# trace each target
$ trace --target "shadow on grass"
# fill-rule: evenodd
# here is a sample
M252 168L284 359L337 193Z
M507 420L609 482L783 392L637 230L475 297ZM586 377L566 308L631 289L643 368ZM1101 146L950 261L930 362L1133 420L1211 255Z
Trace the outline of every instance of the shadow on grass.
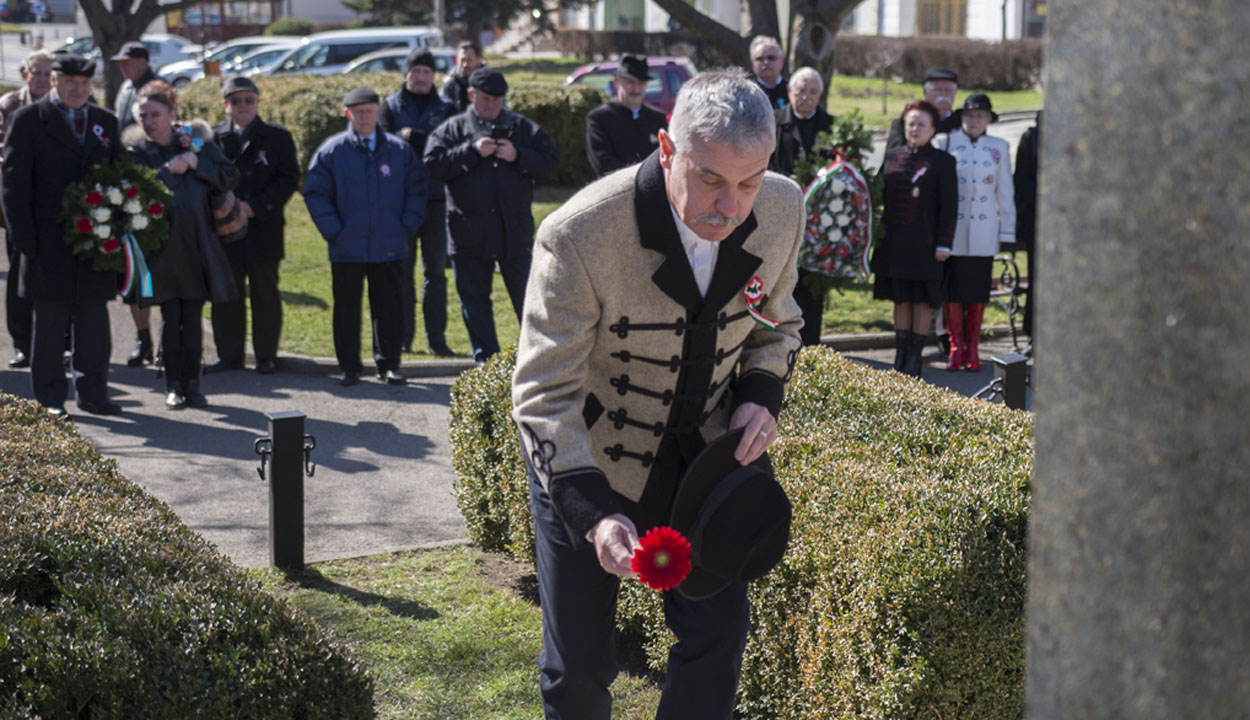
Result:
M301 571L288 570L284 572L285 579L306 589L333 594L356 603L362 607L381 606L396 616L418 621L425 621L437 619L441 616L437 611L418 602L396 600L374 593L366 592L332 581L314 568L306 568Z
M283 303L286 305L315 307L321 309L329 309L329 305L324 299L305 293L301 293L285 291L280 292Z

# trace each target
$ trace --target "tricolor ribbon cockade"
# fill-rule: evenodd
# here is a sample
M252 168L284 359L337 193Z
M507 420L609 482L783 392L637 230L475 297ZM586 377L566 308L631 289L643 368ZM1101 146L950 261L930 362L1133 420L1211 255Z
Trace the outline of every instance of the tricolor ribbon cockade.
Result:
M121 239L125 257L125 270L123 286L119 294L124 297L128 295L134 285L139 297L148 298L153 297L152 276L137 240L132 233L127 233Z
M742 293L746 304L748 312L757 323L769 329L776 329L781 323L763 315L759 308L765 300L762 280L757 276L753 276Z

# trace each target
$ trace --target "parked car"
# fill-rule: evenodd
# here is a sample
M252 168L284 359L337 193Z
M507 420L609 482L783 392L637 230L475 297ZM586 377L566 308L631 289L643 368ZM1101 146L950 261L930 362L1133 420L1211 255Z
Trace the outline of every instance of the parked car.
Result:
M162 33L144 33L140 38L149 51L149 65L155 69L174 62L197 58L203 47L177 35ZM92 38L89 50L75 50L91 59L100 61L101 55ZM89 39L85 37L80 39L71 40L66 46L75 43Z
M271 73L333 74L342 72L350 61L369 52L400 46L406 50L416 47L439 47L444 45L443 33L439 29L432 27L396 27L322 32L307 36L303 41L303 45L280 63Z
M17 2L0 2L0 20L17 23L32 23L36 21L36 15L31 10L32 3L23 1ZM54 22L54 12L46 3L43 3L45 12L42 16L42 22Z
M260 48L271 47L291 48L301 44L302 38L263 36L249 36L234 39L217 46L207 53L202 60L182 60L159 67L157 74L176 88L180 88L192 81L204 77L203 61L220 61L222 74L232 74L233 65L245 56Z
M405 47L399 47L380 50L363 55L351 61L344 69L343 73L389 71L402 73L407 56L411 50ZM436 73L447 75L456 64L456 52L447 48L428 48L434 57Z
M230 68L229 74L250 75L267 75L296 49L286 45L276 45L263 47L255 50L236 61ZM223 74L227 71L223 70Z
M659 110L667 115L672 113L678 91L683 84L697 74L697 69L687 57L648 57L649 72L653 77L647 84L645 103ZM611 96L615 94L613 78L619 62L607 61L580 66L572 72L564 82L565 85L582 84L598 88Z

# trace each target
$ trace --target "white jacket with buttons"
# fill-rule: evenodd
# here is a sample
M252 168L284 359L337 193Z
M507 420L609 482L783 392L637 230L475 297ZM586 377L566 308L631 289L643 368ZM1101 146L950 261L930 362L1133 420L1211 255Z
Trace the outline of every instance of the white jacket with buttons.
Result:
M947 135L936 135L933 144L939 149L945 150L955 158L958 177L958 204L957 223L951 250L955 256L992 256L998 252L1001 243L1015 243L1015 209L1009 143L1005 140L984 134L974 141L961 130L955 130Z

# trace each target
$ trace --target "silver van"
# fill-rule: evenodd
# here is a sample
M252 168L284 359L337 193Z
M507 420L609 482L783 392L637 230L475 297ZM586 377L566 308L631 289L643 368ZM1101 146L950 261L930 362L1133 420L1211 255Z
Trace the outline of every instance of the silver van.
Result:
M295 49L268 73L334 74L342 72L350 61L361 55L378 50L399 47L413 48L420 47L439 47L445 44L442 31L434 27L407 27L378 28L321 32L307 36L300 47Z

